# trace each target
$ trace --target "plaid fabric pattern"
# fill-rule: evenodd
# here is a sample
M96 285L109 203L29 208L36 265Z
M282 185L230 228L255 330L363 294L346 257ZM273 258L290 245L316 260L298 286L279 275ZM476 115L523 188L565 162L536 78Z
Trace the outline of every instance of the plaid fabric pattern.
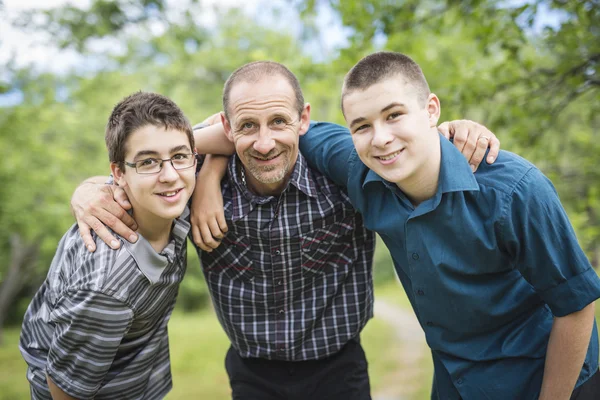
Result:
M352 338L357 337L373 313L372 262L375 242L373 233L364 228L362 218L352 206L346 192L316 171L309 169L304 158L300 154L287 187L279 196L258 196L249 191L238 175L241 165L236 156L231 158L227 176L222 183L225 213L229 230L221 245L210 253L200 252L203 269L217 315L233 346L241 356L292 361L321 359L337 352Z
M28 307L23 323L19 348L28 366L27 377L30 383L32 399L51 399L46 379L47 373L56 385L73 397L101 399L162 399L172 387L167 326L186 267L186 239L189 229L189 211L186 207L183 215L175 221L172 232L172 240L159 255L142 236L135 245L123 240L120 250L113 250L96 237L97 250L92 254L87 251L75 225L62 238L45 281Z

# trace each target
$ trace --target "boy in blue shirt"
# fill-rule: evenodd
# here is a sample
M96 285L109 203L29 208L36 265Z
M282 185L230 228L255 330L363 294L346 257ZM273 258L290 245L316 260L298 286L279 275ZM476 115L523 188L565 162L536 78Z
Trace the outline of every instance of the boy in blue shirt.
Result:
M410 58L398 53L379 52L365 57L346 76L342 92L342 110L351 132L326 125L313 127L301 140L301 150L309 163L341 185L347 186L353 204L363 215L366 227L379 233L391 252L397 273L406 291L431 348L435 370L432 399L600 399L600 375L598 371L598 339L594 316L594 300L600 297L600 280L579 246L574 232L552 184L535 166L514 154L502 151L493 165L482 163L475 175L466 160L452 144L440 136L436 127L441 108L439 99L431 92L419 66Z

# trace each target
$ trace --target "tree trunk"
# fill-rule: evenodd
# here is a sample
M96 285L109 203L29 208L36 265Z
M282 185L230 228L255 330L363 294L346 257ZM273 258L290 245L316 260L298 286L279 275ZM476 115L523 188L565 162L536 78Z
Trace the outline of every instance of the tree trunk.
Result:
M10 260L7 272L3 280L0 284L0 346L3 342L3 327L8 311L26 282L31 275L36 263L40 246L40 238L35 238L31 243L24 243L19 234L12 234L10 240Z

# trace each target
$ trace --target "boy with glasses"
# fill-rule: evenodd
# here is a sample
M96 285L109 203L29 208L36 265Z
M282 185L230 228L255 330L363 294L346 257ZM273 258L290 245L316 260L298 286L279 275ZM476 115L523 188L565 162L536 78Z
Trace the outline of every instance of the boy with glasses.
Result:
M196 157L192 128L180 109L169 99L158 94L138 92L124 99L114 108L107 124L105 137L115 183L125 190L132 205L132 215L138 223L138 240L134 245L123 239L120 249L114 250L96 238L97 252L89 253L80 239L76 224L67 232L60 242L46 279L29 306L24 319L19 347L28 365L27 377L30 383L32 399L61 399L86 398L105 399L126 398L161 399L172 387L167 326L186 267L186 238L189 228L187 203L194 189Z

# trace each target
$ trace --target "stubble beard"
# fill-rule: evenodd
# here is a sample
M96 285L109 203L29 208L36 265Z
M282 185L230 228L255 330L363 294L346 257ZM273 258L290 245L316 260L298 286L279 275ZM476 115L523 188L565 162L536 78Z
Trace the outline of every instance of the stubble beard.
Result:
M264 184L271 184L279 182L283 180L286 176L290 168L290 164L288 159L283 160L283 165L279 166L277 165L260 167L251 162L249 166L249 171L256 180Z

